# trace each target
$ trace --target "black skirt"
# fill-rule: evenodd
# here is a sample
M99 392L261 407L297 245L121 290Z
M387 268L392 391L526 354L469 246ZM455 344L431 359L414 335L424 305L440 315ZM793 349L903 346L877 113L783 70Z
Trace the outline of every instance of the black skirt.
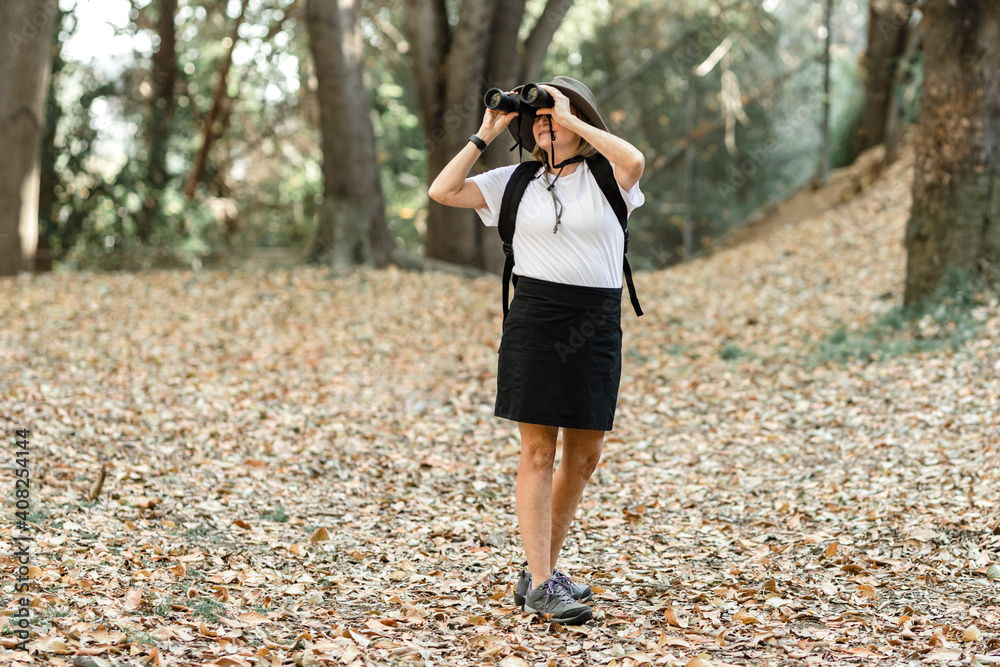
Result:
M597 288L569 285L518 276L509 312L505 320L499 353L498 380L495 415L513 421L561 427L607 431L612 431L621 373L621 288Z

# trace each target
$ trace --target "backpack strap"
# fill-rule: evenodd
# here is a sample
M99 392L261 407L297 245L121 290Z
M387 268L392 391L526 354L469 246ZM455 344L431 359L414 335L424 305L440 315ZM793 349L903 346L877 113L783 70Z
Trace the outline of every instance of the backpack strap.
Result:
M525 190L537 171L543 164L539 161L521 162L514 171L505 188L500 207L498 226L499 234L503 243L503 250L506 256L502 280L503 315L505 320L509 307L509 285L511 281L514 262L512 243L515 230L517 212Z
M618 184L614 177L613 169L609 160L599 153L587 159L587 163L605 197L611 206L621 226L624 236L623 269L631 303L637 316L642 316L643 312L639 303L634 284L631 269L626 255L628 251L629 235L627 224L627 207Z

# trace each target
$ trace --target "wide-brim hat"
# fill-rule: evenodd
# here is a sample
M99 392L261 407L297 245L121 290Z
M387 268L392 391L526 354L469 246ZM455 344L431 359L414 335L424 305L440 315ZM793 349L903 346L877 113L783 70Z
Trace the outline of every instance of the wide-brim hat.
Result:
M542 82L542 85L548 85L557 89L568 97L572 105L589 124L603 130L608 131L607 127L597 110L595 97L588 87L580 81L564 76L556 76L549 82ZM533 133L533 117L523 115L518 118L513 119L508 126L508 130L527 152L533 151L536 145ZM523 85L513 89L513 93L520 93Z

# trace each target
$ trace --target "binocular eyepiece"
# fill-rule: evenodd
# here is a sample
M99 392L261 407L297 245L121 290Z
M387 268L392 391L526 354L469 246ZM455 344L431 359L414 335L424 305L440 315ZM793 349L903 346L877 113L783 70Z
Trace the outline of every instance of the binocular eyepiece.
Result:
M485 106L489 109L505 113L514 112L533 114L536 109L554 107L553 97L543 89L536 82L523 85L518 95L504 93L500 88L492 88L487 91L484 100ZM526 107L523 111L522 106Z

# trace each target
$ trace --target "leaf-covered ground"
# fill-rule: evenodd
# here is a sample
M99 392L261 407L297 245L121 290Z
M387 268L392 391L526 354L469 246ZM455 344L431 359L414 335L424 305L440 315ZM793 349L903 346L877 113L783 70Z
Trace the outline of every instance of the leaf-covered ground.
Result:
M498 281L387 271L332 278L325 271L44 275L0 282L0 413L8 452L0 549L4 613L16 611L13 431L30 427L32 631L29 653L17 650L10 615L0 617L0 662L16 665L468 665L664 665L1000 664L1000 546L997 453L1000 437L1000 307L995 297L973 295L971 310L957 320L931 312L911 326L896 319L905 265L902 241L913 173L906 160L875 181L840 175L842 203L811 218L785 224L707 258L636 279L647 316L624 315L626 358L617 422L568 541L563 569L594 587L596 620L580 629L547 625L515 609L510 595L521 560L512 499L519 447L514 426L491 417L501 307Z

